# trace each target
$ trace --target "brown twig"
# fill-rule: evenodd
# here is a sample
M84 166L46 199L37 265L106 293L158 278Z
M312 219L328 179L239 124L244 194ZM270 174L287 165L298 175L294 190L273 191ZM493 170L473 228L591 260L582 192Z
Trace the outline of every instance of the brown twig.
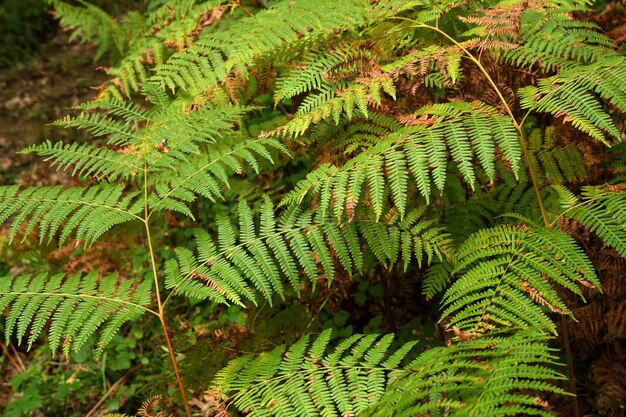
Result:
M572 405L575 417L579 417L579 406L577 397L576 382L575 374L573 366L573 355L572 355L568 331L566 324L566 317L561 315L561 322L563 341L564 346L566 355L568 372L570 391L573 394L572 399Z
M245 7L241 4L241 0L239 0L235 2L235 5L242 9L244 12L250 16L253 16L253 13L252 13Z
M181 378L176 359L175 354L169 335L169 331L165 317L164 304L162 301L159 286L159 282L154 249L152 243L151 231L149 222L150 214L148 209L147 172L147 164L144 162L144 219L142 219L145 227L146 237L149 251L153 277L155 286L155 292L158 309L158 315L162 328L175 376L187 417L192 417L191 411L189 405L184 386Z
M17 358L20 363L17 362L9 352L5 344L1 341L0 342L0 346L2 349L3 353L16 370L18 373L22 373L26 370L22 363L20 367L21 359Z
M22 360L20 355L16 348L15 347L12 342L9 342L9 346L12 350L14 354L15 358L20 365L23 370L25 371L26 369L26 367Z

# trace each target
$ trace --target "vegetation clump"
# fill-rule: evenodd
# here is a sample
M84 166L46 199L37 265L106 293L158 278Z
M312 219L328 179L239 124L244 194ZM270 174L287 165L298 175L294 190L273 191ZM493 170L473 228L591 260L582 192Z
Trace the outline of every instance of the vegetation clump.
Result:
M239 1L149 1L143 9L114 18L94 5L50 1L60 22L113 61L95 99L81 104L55 124L85 132L86 140L68 143L50 140L23 149L75 177L76 185L0 186L0 221L5 224L6 241L61 252L0 278L0 308L6 342L34 347L42 337L53 355L88 357L91 351L101 361L105 392L95 407L144 415L195 415L304 416L481 416L554 415L554 401L578 416L579 404L558 394L577 394L569 339L579 337L570 324L583 300L621 292L624 284L609 286L602 258L580 242L593 238L611 260L626 258L626 204L622 116L626 109L626 65L618 30L609 31L587 18L588 3L577 0L493 0L478 2L402 0ZM613 402L605 407L616 415L626 402L626 390L613 383ZM612 338L624 339L624 310L619 310ZM133 381L127 404L114 391ZM106 372L122 371L118 385L106 384ZM564 338L563 358L553 343L559 335ZM106 371L122 357L128 363Z

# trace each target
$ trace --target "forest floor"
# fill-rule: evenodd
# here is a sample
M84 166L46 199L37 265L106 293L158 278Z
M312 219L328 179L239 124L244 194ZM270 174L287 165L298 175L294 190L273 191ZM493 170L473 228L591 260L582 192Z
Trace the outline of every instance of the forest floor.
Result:
M19 182L27 182L32 185L40 185L41 181L50 182L49 173L40 178L42 173L36 172L44 166L29 155L23 155L16 153L25 147L48 139L55 140L69 140L76 134L76 130L66 130L49 124L66 115L72 106L94 98L97 93L94 87L106 80L105 72L94 70L93 53L86 45L68 43L68 34L59 30L29 62L19 63L12 68L0 70L0 184Z
M77 134L77 130L67 130L51 125L52 122L66 115L71 107L87 100L93 99L98 92L93 88L107 79L104 72L94 70L93 53L87 46L68 42L68 34L58 31L29 62L17 63L14 67L0 70L0 185L19 183L27 183L31 185L46 185L63 183L65 177L64 173L57 173L32 155L23 155L18 153L22 148L47 140L70 140ZM4 408L10 399L12 388L9 381L28 360L28 356L20 349L2 344L0 348L0 411ZM8 360L4 349L8 349L15 364Z

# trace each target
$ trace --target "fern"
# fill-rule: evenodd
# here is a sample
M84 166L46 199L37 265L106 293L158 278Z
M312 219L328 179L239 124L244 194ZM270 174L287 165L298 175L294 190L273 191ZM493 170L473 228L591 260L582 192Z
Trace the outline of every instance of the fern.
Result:
M615 249L622 257L626 257L626 213L624 206L626 195L624 194L623 183L616 186L596 187L583 187L582 202L563 186L554 186L560 196L561 196L563 215L581 223L602 238L606 245Z
M72 351L76 352L89 341L91 336L98 330L100 334L97 344L97 351L99 355L125 322L135 319L149 310L146 306L150 301L150 282L146 281L133 289L133 281L129 280L117 283L119 277L112 275L99 280L97 273L91 273L83 277L79 275L65 277L61 274L50 276L44 273L34 276L25 275L17 278L7 277L0 278L0 311L9 306L4 330L7 341L14 333L20 344L28 334L28 347L30 348L43 331L49 321L49 345L53 354L61 345L66 356Z
M356 335L340 343L332 352L325 354L332 333L327 329L310 344L308 336L304 336L287 350L281 347L257 356L244 356L233 361L225 368L219 372L214 382L216 388L225 394L231 394L235 405L241 410L250 410L250 416L269 415L299 415L303 416L361 414L380 400L399 364L416 343L409 343L392 353L387 353L394 336Z
M115 49L118 54L123 53L129 48L128 40L136 36L143 23L143 18L138 12L130 13L125 16L121 26L114 19L101 9L96 6L80 0L80 6L74 6L57 0L49 0L55 10L56 17L60 19L60 25L74 29L69 39L81 38L85 41L90 41L96 43L98 47L95 56L96 61L109 49Z
M543 230L536 227L503 225L479 231L472 236L457 250L453 273L459 278L448 288L443 298L443 317L449 317L448 327L464 334L472 335L504 329L540 327L556 334L556 327L550 318L545 315L544 309L561 314L572 314L554 289L553 282L581 296L581 290L574 284L579 283L589 286L600 286L593 266L570 236L557 231Z
M409 169L419 193L429 202L433 183L438 190L443 190L447 173L448 148L451 157L455 162L464 179L470 186L474 186L476 180L473 159L477 158L492 180L495 172L494 163L496 145L501 147L514 172L517 171L521 153L515 129L505 116L489 115L489 108L482 106L476 107L463 103L456 103L448 105L422 109L420 114L442 117L453 115L458 118L438 123L429 128L422 126L402 128L395 132L390 132L384 141L380 141L354 157L340 169L324 166L311 174L283 199L282 206L299 201L307 194L320 194L320 201L331 202L331 193L335 200L335 214L339 216L348 197L357 202L363 187L367 186L372 205L378 215L382 213L384 190L387 181L394 201L400 212L404 213L407 202L407 190L409 182ZM350 189L345 189L347 178L366 178L367 182L353 180ZM328 209L324 203L322 210Z
M272 8L240 21L227 30L204 37L183 52L175 54L164 64L157 66L156 75L151 79L172 89L181 88L193 96L212 90L220 83L225 81L229 72L236 70L246 72L246 66L269 55L279 49L284 57L275 56L274 60L284 58L298 52L298 45L313 44L332 35L333 31L345 31L365 24L369 21L395 15L420 3L416 1L385 0L378 3L375 8L366 6L359 1L351 0L343 2L341 8L336 8L332 1L324 0L314 5L306 2L283 2Z
M379 403L365 414L373 416L395 415L402 416L429 415L474 416L482 415L499 416L534 415L551 416L538 392L563 392L552 382L563 378L550 367L555 359L545 341L545 335L534 330L507 336L493 336L464 341L447 348L431 348L406 365L404 370L393 375L396 380L390 387Z
M9 234L11 241L21 232L25 239L37 226L40 241L48 240L49 243L60 231L59 243L63 244L71 235L88 245L92 243L113 226L137 219L142 207L137 193L125 193L121 186L105 185L104 186L63 188L59 186L51 187L31 187L20 190L20 186L8 186L0 187L0 222L4 223L8 218L13 217Z
M276 221L272 204L267 199L261 208L260 224L257 229L251 210L243 200L239 205L238 228L226 218L218 218L218 240L217 244L205 230L197 229L195 233L198 255L185 248L176 248L176 258L167 261L165 284L173 293L199 299L209 299L222 303L244 304L246 299L256 304L258 299L257 292L271 304L274 294L285 297L284 276L296 295L300 293L302 273L315 286L320 277L325 276L328 284L332 283L335 273L335 259L349 273L362 271L364 254L360 242L366 241L370 250L381 263L391 265L403 259L405 267L415 258L420 265L424 262L429 264L435 259L442 259L447 255L449 240L444 230L434 226L433 222L419 219L425 211L413 210L402 220L397 217L390 217L386 224L364 219L347 225L339 226L329 217L314 215L297 207L287 211Z
M77 129L94 138L86 142L47 141L24 149L89 185L73 187L0 187L0 223L9 223L8 239L36 237L42 244L74 238L90 246L112 228L134 222L141 229L118 229L133 242L145 244L146 259L134 260L151 273L152 282L86 275L25 275L0 279L0 312L6 313L5 336L31 345L47 330L51 350L77 351L94 339L98 355L127 322L147 312L157 316L183 404L191 417L184 373L179 372L176 355L189 348L188 366L197 366L196 336L229 341L229 353L220 355L221 364L233 359L216 377L211 392L249 415L478 416L551 415L543 395L560 391L548 340L558 330L551 314L573 315L560 290L583 296L581 286L600 288L593 265L572 237L552 228L561 215L583 224L626 258L626 238L623 185L615 181L623 161L614 152L596 156L610 160L600 177L584 170L591 147L578 151L577 144L589 137L608 145L622 140L618 114L626 111L626 60L599 27L580 18L588 5L579 0L490 1L475 5L455 1L345 0L246 2L157 0L146 5L144 14L131 12L115 19L87 2L76 6L52 0L62 24L73 27L74 36L97 43L99 54L114 48L109 81L95 100L80 105L55 125ZM253 334L259 311L289 306L305 292L301 308L311 320L309 332L329 326L323 318L350 304L352 276L365 284L381 280L385 310L391 311L419 285L429 299L442 294L443 339L450 345L417 351L411 324L392 323L408 343L395 345L392 336L356 335L335 343L329 330L266 353L239 355L246 347L239 341ZM188 308L175 311L182 331L170 329L172 298L191 298L199 315L190 321ZM195 329L206 318L217 328ZM613 175L612 186L593 186ZM580 198L565 187L582 189ZM552 120L562 118L572 129ZM351 322L341 331L349 335Z
M558 373L546 367L555 360L540 333L530 332L511 337L493 337L463 342L448 348L432 348L404 366L400 364L416 344L412 342L390 351L392 335L355 335L341 342L327 353L331 332L326 330L310 343L306 335L288 349L282 347L257 355L247 355L232 361L220 371L214 381L214 389L228 396L239 410L247 410L252 415L289 415L312 416L364 415L379 416L388 415L411 416L441 412L453 416L466 416L482 414L508 416L523 413L547 416L552 415L541 407L541 398L529 393L533 391L561 391L551 381L561 378Z
M604 111L601 105L591 92L597 93L603 98L607 99L623 111L626 109L623 92L626 88L626 74L623 70L623 60L619 58L605 59L601 62L560 71L557 75L549 78L538 80L537 86L528 86L519 90L521 106L530 111L551 113L557 116L564 116L564 120L569 122L578 129L601 141L605 141L605 132L617 141L621 141L621 135L611 118Z

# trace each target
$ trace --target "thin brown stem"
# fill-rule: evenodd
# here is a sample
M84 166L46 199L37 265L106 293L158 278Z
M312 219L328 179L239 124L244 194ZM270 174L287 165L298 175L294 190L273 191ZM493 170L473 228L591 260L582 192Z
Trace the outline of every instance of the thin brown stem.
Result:
M236 6L237 6L243 10L244 12L250 16L253 16L253 12L252 14L246 7L241 4L241 0L239 0L236 2Z
M19 353L15 347L12 342L9 342L9 346L12 350L14 354L15 358L20 365L23 370L25 371L26 369L24 362L23 362Z
M155 291L158 309L158 316L161 324L175 376L185 409L187 417L191 417L191 412L183 383L181 378L174 351L169 335L169 331L164 312L164 306L162 302L159 287L158 274L156 264L155 254L152 243L151 232L149 222L149 214L147 200L147 167L144 163L144 216L143 223L144 223L150 256L152 271L155 287Z
M568 331L566 325L566 317L561 315L561 323L563 340L567 361L568 374L569 378L570 391L573 395L572 400L572 404L574 411L574 416L579 417L579 407L577 399L576 380L573 365L573 356L571 350L569 336Z
M6 345L1 341L0 342L0 346L2 349L4 355L9 361L11 363L18 373L23 373L25 370L12 356L9 352Z

